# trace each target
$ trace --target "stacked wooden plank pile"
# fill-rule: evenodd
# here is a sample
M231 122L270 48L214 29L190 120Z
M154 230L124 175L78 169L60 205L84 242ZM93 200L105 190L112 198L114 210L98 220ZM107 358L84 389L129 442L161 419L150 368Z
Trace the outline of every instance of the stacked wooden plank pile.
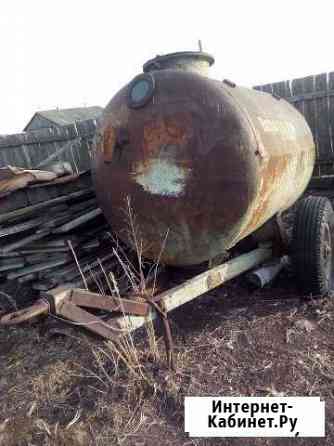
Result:
M10 281L15 280L21 283L30 283L34 290L44 291L60 285L66 285L76 287L85 287L110 270L115 260L112 250L113 245L109 228L97 204L89 172L77 175L55 166L52 171L30 171L8 167L0 170L0 279Z

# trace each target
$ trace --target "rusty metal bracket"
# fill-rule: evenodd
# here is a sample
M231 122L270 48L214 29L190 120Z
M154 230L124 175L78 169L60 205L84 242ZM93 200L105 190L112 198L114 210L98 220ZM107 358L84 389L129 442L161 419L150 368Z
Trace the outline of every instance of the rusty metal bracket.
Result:
M6 326L11 325L19 324L33 319L38 316L45 315L49 314L49 304L44 300L38 300L35 304L24 309L10 313L5 315L0 318L0 325Z
M99 317L83 309L82 307L105 311L144 317L149 313L149 304L143 301L133 300L106 296L79 289L71 289L59 287L45 294L33 305L27 308L5 315L0 318L0 325L12 325L26 322L38 316L52 314L64 317L75 324L84 326L91 331L108 339L118 337L120 330L112 321L105 322Z
M166 351L167 358L167 362L170 369L175 370L174 355L174 347L171 329L169 320L166 313L161 312L166 315L162 317L161 313L159 313L164 329L164 339Z
M164 338L167 360L167 362L170 369L175 370L174 357L173 353L174 351L174 347L171 329L169 320L167 312L163 308L160 301L158 302L144 294L144 297L148 303L148 304L152 306L152 309L156 311L157 315L162 323L164 331Z
M141 302L137 300L133 300L122 298L116 298L111 296L107 296L80 289L73 289L68 301L75 305L84 307L91 308L113 312L119 312L125 314L129 314L141 316L145 316L148 314L149 308L148 304L145 302Z

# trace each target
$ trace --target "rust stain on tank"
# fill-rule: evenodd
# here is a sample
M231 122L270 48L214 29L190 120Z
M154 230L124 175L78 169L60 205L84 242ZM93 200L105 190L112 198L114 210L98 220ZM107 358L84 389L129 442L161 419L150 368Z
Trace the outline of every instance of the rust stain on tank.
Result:
M103 155L105 161L111 161L112 159L114 149L116 141L116 134L115 130L111 124L109 124L105 129L103 135L102 147Z
M175 115L167 117L159 117L150 121L145 124L143 132L144 133L143 140L143 149L144 155L151 155L156 153L162 145L174 145L185 146L191 135L189 135L189 130L191 127L191 117L185 113L179 113Z
M191 163L187 151L187 146L192 132L191 121L191 117L184 113L178 113L174 115L163 117L158 117L146 123L143 130L143 149L142 158L134 162L132 166L132 175L135 181L147 192L154 195L158 195L166 197L176 197L184 194L187 180L191 172Z
M243 236L250 233L258 227L259 223L268 212L271 202L271 194L274 187L278 187L277 181L282 175L286 169L292 157L291 155L287 155L274 158L270 158L264 168L261 176L262 178L261 187L258 193L258 201L257 203L251 219L247 226L243 232Z

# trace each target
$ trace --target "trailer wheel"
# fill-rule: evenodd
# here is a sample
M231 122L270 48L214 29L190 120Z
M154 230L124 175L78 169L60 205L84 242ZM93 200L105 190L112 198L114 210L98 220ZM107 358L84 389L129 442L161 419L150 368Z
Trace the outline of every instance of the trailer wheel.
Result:
M322 296L327 295L332 291L334 283L333 264L334 264L333 243L333 234L334 212L331 203L327 198L310 196L302 201L298 206L295 218L292 241L292 257L296 272L297 279L304 292Z

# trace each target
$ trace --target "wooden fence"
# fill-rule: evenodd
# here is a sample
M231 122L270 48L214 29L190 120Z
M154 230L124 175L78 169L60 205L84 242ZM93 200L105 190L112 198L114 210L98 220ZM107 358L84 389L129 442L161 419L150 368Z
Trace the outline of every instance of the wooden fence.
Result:
M96 133L97 122L91 119L58 128L46 128L17 134L5 135L0 135L0 167L7 165L28 168L37 168L41 169L45 168L49 165L58 161L66 161L70 163L74 172L81 172L90 169L92 144Z
M305 117L312 131L316 143L317 159L314 174L315 178L319 177L334 176L334 72L331 72L290 80L263 85L254 87L254 89L275 94L287 100L295 106Z

